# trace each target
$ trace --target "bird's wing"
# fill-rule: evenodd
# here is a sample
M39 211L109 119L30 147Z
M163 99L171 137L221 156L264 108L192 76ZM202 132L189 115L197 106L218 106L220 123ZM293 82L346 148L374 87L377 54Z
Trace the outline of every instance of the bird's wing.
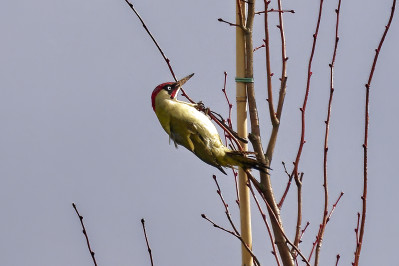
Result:
M207 131L203 127L202 123L196 123L195 120L181 119L182 118L171 117L170 122L170 135L174 142L185 147L189 150L194 153L202 160L207 163L216 167L224 173L225 173L221 167L213 151L212 146L214 141L207 135Z
M196 134L197 134L197 131L195 127L191 122L184 120L178 119L172 116L170 119L169 123L170 133L170 139L174 140L175 146L177 144L181 145L185 147L191 151L194 152L194 145L191 140L191 135Z

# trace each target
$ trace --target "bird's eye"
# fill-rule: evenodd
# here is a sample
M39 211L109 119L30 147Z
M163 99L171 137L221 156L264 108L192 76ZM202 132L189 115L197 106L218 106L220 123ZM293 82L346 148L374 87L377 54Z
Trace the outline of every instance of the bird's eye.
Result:
M166 88L169 92L171 90L171 86L167 86Z

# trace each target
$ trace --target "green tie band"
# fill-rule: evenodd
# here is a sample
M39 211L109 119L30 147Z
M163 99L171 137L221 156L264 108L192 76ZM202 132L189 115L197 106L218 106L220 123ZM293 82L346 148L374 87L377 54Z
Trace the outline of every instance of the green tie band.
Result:
M235 80L236 82L249 83L254 83L254 79L252 78L244 78L236 77Z

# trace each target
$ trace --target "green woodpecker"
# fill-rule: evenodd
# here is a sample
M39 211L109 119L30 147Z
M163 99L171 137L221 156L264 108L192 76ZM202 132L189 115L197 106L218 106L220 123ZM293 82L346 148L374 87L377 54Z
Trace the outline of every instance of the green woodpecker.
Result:
M178 93L182 85L188 81L194 74L192 74L176 82L169 82L160 84L153 90L151 98L153 109L163 128L169 136L169 141L172 140L177 148L177 145L182 145L206 163L215 167L225 174L223 167L229 167L238 166L247 169L254 168L265 172L265 167L253 159L246 157L245 154L239 151L234 151L224 146L218 133L214 125L208 117L197 109L198 105L177 100Z

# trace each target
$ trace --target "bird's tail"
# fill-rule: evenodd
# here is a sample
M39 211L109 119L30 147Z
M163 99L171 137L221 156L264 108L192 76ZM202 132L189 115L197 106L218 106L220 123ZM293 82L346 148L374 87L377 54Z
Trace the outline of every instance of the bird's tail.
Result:
M255 169L264 172L268 169L270 169L271 168L262 163L257 161L257 160L246 156L247 153L239 151L228 151L230 152L226 152L226 156L231 165L235 165L241 167L245 169Z

